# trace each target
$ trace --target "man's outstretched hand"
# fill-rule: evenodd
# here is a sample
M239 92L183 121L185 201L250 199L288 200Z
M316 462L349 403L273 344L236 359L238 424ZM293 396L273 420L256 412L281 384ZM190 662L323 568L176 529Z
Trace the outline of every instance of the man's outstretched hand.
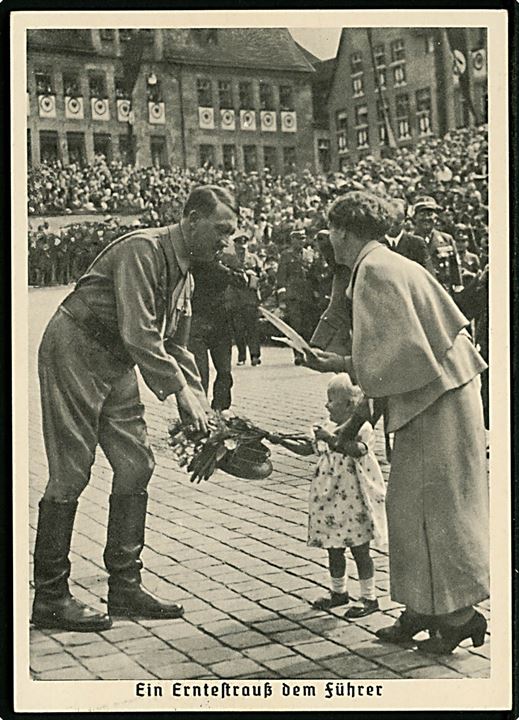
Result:
M207 433L208 429L207 423L208 419L207 411L203 407L199 400L189 387L185 385L176 395L176 401L179 412L187 421L191 423L196 431Z
M322 373L331 372L339 373L346 371L345 361L344 357L335 353L327 352L316 348L312 348L312 353L306 353L301 364L312 369Z

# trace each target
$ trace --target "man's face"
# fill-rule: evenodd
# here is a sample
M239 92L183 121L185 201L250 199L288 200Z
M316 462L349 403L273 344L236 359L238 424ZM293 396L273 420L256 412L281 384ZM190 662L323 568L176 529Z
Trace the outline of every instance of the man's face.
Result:
M435 209L429 208L425 208L417 211L415 220L417 229L425 233L431 232L434 228L436 224L437 218L437 213Z
M237 224L237 218L233 210L219 201L214 211L208 216L204 216L194 209L190 214L188 220L191 254L198 262L210 262L227 246L229 238L236 232Z

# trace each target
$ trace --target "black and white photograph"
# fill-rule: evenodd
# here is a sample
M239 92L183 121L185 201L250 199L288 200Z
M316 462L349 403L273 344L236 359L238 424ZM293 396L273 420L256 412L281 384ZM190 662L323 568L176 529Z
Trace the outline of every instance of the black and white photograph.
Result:
M506 12L491 12L113 12L13 13L13 37L13 131L14 282L20 338L14 340L16 461L15 520L17 710L270 709L506 708L511 691L509 546L508 296Z

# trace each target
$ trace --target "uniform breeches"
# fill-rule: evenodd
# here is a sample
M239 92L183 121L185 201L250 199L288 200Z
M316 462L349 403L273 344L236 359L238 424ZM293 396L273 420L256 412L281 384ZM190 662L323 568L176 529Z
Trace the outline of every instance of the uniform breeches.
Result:
M243 305L232 309L232 319L236 344L238 351L239 361L245 362L248 346L251 359L260 357L261 352L258 321L259 317L258 308L254 305L247 305Z
M45 499L61 502L76 500L88 483L97 445L101 446L114 472L112 493L131 494L141 492L146 488L154 469L154 459L148 438L135 370L124 366L107 350L95 341L63 310L59 309L49 323L40 345L38 361L44 438L49 469L49 480L45 493Z

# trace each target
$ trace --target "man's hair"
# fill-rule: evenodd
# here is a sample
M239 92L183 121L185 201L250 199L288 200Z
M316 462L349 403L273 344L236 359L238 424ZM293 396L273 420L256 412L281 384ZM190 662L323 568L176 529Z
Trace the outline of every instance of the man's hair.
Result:
M191 211L196 210L206 217L212 214L215 210L219 202L227 206L236 214L238 214L238 209L235 204L235 199L227 190L216 185L203 185L194 188L190 193L185 204L183 212L183 217L188 216Z
M388 200L370 192L355 190L341 196L333 202L328 212L328 218L331 225L341 229L350 230L360 237L375 239L385 235L395 220L397 211L394 205Z

